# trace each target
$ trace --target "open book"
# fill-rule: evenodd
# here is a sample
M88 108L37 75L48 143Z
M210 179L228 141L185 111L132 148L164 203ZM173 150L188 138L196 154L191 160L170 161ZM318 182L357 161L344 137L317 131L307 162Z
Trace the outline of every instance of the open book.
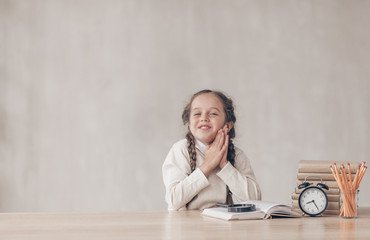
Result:
M256 208L256 211L248 212L228 212L228 209L223 207L208 208L203 210L201 214L205 216L213 217L225 220L235 220L258 219L267 219L273 216L282 217L299 217L302 215L297 212L293 210L290 206L272 202L253 200L244 202L242 203L249 204L255 204Z

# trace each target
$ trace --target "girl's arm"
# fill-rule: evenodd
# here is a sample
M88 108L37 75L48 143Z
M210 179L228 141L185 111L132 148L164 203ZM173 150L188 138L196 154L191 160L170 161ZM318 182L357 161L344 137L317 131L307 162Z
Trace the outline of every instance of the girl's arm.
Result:
M177 143L171 149L167 156L162 168L163 175L163 179L166 190L166 201L168 204L168 210L178 210L184 208L188 202L189 202L203 189L209 185L208 179L205 176L202 171L198 168L193 172L191 172L189 161L189 156L186 147L183 147L181 144Z
M234 203L238 203L243 202L249 200L261 200L261 193L259 185L256 180L254 173L249 160L245 154L241 150L237 149L234 167L229 163L217 174L224 182L229 188L232 193Z

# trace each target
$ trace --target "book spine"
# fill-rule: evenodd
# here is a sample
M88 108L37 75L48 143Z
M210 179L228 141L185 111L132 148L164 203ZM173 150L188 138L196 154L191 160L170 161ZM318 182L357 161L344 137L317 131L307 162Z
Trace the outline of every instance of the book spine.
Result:
M339 197L340 192L339 188L329 188L329 190L324 190L324 193L325 191L327 195L338 195ZM305 189L298 189L298 187L296 187L294 191L294 193L299 194Z
M328 200L330 202L339 202L339 194L335 194L333 195L327 194ZM297 193L292 193L291 198L293 200L298 200L299 198L299 194Z
M304 173L298 172L297 175L297 180L302 181L303 181L309 176L320 176L324 182L329 181L335 181L335 179L332 173L316 173L312 172L308 173ZM355 177L355 173L351 173L352 179ZM307 181L312 181L312 179L311 178L307 178ZM313 179L316 180L318 179Z
M328 216L328 215L330 216L335 215L339 215L339 210L325 210L323 213L324 216ZM303 212L298 208L294 210L301 214L303 214Z
M333 161L325 160L300 160L298 166L298 172L301 173L331 173L330 166L331 164L332 166L334 162L335 163L339 166L342 164L347 165L348 162L341 161L337 161L331 160ZM360 162L350 162L351 168L351 173L355 173L358 167L359 163Z
M328 202L328 206L327 206L326 210L337 210L341 209L339 207L339 202ZM292 203L292 207L296 209L300 208L299 207L298 200L293 200Z

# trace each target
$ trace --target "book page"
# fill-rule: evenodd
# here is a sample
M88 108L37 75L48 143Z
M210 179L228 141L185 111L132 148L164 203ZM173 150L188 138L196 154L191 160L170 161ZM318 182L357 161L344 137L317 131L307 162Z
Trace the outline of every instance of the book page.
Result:
M266 213L267 216L275 215L277 216L296 217L300 216L300 214L292 209L292 207L290 206L274 202L263 201L255 200L249 200L251 201L247 201L244 203L251 204L255 204L256 208L256 210L260 210Z
M269 211L272 207L281 205L281 204L273 202L263 201L254 200L250 200L243 203L250 204L254 204L256 207L258 211L258 209L265 212L266 213L270 212Z

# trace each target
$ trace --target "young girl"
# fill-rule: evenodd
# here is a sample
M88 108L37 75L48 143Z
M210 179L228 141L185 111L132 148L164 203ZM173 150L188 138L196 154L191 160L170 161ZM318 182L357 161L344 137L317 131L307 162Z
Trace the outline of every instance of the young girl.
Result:
M174 144L167 156L162 168L164 184L166 189L166 200L169 210L183 210L202 209L214 206L218 203L238 203L249 200L260 200L261 196L260 189L248 158L239 148L234 147L232 140L235 136L235 130L234 126L236 119L234 113L233 101L220 92L208 90L203 90L194 94L184 110L182 116L184 124L188 126L188 132L186 138Z

